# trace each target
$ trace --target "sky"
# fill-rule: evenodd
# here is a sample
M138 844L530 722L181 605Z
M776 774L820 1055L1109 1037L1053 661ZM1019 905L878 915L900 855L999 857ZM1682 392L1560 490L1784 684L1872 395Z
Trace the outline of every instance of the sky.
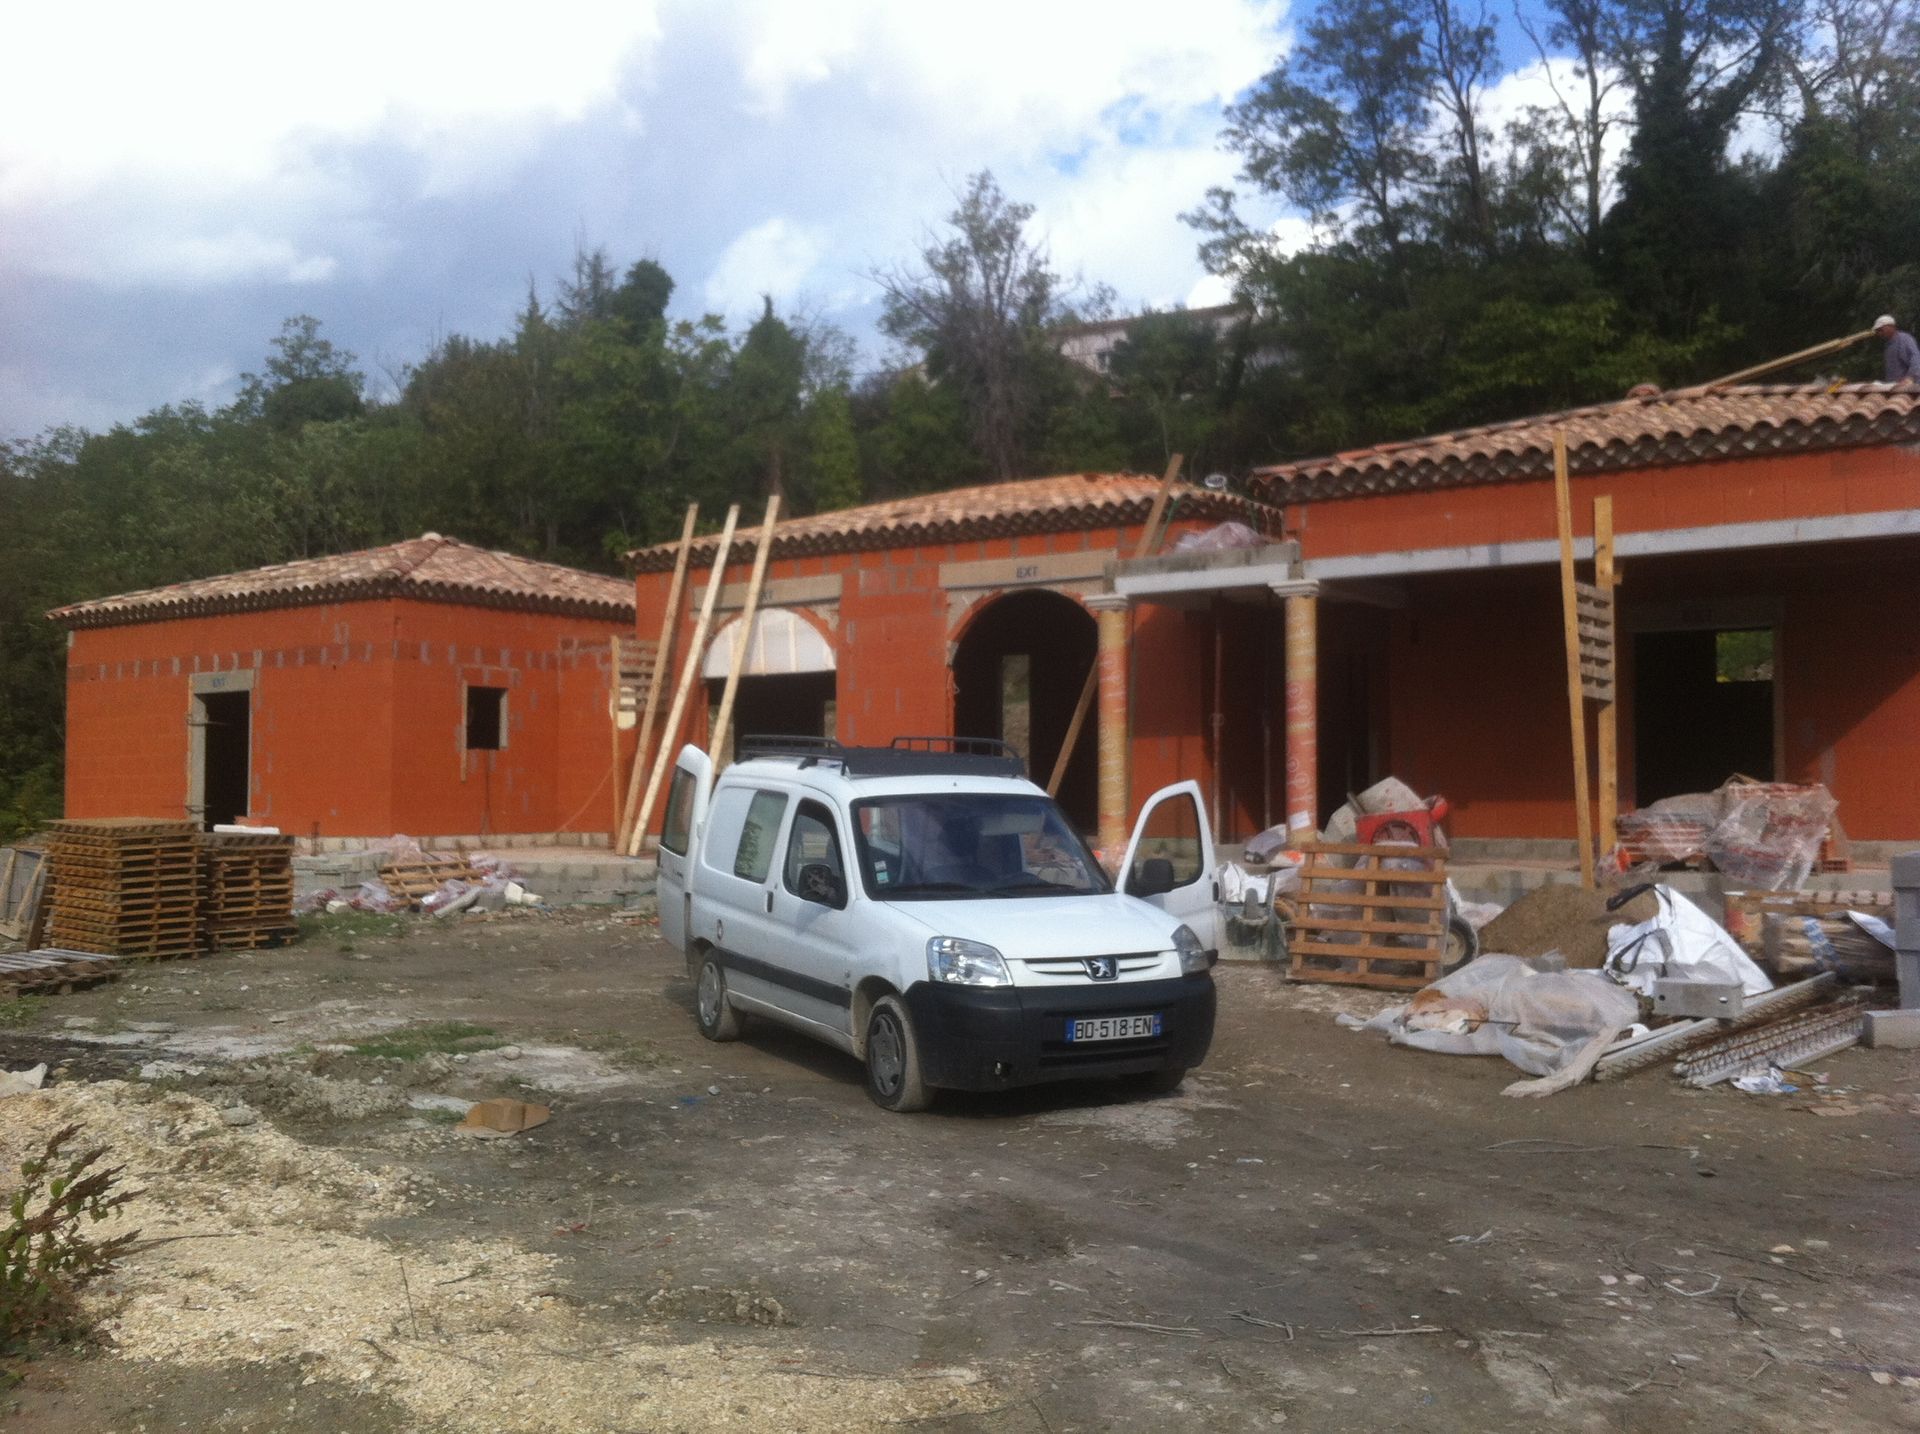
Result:
M169 402L224 403L290 315L314 314L333 343L355 353L376 394L450 333L488 340L508 333L533 281L547 298L579 248L603 247L617 266L654 258L675 278L674 316L715 312L743 325L770 294L779 308L839 323L878 365L876 268L910 260L971 172L989 167L1010 196L1036 206L1035 228L1061 271L1114 286L1123 308L1220 302L1226 290L1199 265L1195 235L1177 216L1235 173L1218 140L1222 109L1273 65L1287 44L1287 0L635 0L548 0L544 5L340 0L320 9L214 0L11 5L0 26L9 75L0 90L0 439L32 437L63 423L100 431ZM1281 217L1282 232L1304 239L1305 224Z

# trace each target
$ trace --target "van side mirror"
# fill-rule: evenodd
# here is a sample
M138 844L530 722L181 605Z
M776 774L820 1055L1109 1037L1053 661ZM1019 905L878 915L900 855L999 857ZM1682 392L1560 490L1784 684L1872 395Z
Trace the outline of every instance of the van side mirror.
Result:
M1172 862L1166 858L1155 857L1146 859L1138 863L1129 877L1125 889L1128 894L1140 897L1148 897L1167 893L1175 889L1175 874Z
M797 875L798 894L804 900L836 909L844 908L846 902L846 891L840 875L833 867L825 863L815 862L803 865Z

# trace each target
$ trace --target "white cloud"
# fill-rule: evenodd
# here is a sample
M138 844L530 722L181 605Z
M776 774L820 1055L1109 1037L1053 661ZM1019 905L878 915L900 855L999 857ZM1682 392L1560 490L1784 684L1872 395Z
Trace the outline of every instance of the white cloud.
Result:
M505 122L576 118L610 94L629 59L659 39L658 15L642 0L547 0L536 23L524 6L497 3L419 4L337 0L323 12L245 0L203 0L185 6L124 2L10 7L3 32L12 62L0 98L0 201L59 201L107 179L180 173L196 181L258 182L312 160L305 150L325 142L386 136L400 145L453 157L493 148Z
M874 0L551 0L536 12L496 0L338 0L322 13L227 0L160 6L126 0L11 6L0 20L0 49L16 59L0 92L0 362L51 375L0 396L0 433L26 431L88 409L47 410L86 387L100 351L130 355L117 393L145 393L147 406L181 397L188 378L256 366L275 313L314 312L343 347L412 359L449 330L489 337L504 329L531 273L546 294L574 244L605 245L617 263L655 256L681 281L679 312L707 305L746 319L769 291L785 311L803 298L862 333L877 307L871 269L910 256L971 171L992 167L1009 196L1034 203L1060 268L1113 284L1128 301L1174 303L1200 279L1195 236L1176 219L1234 167L1216 145L1221 107L1272 65L1288 0L979 0L963 8ZM188 305L196 318L191 334L140 313L176 316Z
M760 311L763 295L789 299L805 287L825 249L824 231L776 216L740 234L720 255L703 288L709 308L735 319L750 319Z

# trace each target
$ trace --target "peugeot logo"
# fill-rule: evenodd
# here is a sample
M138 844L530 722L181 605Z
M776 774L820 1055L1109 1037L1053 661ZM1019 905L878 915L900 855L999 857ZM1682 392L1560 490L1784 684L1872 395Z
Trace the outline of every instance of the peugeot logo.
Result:
M1114 980L1118 973L1117 959L1111 955L1084 959L1083 965L1089 978L1095 981L1105 981Z

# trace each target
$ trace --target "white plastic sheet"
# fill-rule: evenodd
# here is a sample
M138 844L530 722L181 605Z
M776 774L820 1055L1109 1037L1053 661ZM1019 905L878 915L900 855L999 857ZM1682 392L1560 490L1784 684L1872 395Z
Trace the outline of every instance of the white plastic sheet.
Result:
M1583 1076L1601 1049L1636 1021L1639 1005L1634 995L1596 971L1538 972L1519 956L1485 955L1422 990L1410 1003L1384 1011L1365 1022L1343 1015L1339 1022L1353 1029L1383 1031L1391 1043L1435 1053L1500 1056L1518 1068L1548 1081L1517 1083L1506 1091L1516 1095L1545 1094Z
M1609 931L1609 952L1605 969L1612 977L1642 995L1651 996L1655 979L1672 978L1717 982L1739 982L1749 998L1773 989L1772 981L1719 924L1674 888L1663 884L1654 888L1660 908L1654 917L1635 925L1616 925Z

